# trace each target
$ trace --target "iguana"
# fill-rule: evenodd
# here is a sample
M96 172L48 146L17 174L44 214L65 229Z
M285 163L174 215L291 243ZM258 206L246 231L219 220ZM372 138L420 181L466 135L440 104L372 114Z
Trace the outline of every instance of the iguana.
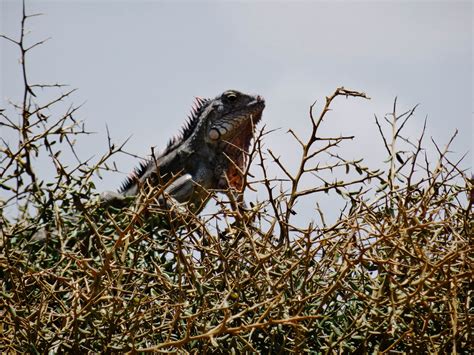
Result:
M258 95L254 96L245 94L235 90L229 90L213 99L196 98L193 110L179 136L172 139L162 153L140 164L122 185L118 193L109 191L101 194L101 200L107 204L118 206L123 205L128 196L136 196L141 188L148 189L169 184L163 193L178 203L187 203L188 208L195 213L200 212L210 197L210 191L230 188L237 191L241 190L243 186L243 180L242 172L245 168L246 157L256 124L260 121L265 105L264 99Z

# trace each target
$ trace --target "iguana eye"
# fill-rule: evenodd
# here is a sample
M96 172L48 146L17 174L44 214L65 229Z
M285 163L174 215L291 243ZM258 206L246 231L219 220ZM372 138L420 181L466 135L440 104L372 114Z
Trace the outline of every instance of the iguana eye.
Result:
M237 94L232 92L226 94L226 98L231 102L234 102L237 98Z

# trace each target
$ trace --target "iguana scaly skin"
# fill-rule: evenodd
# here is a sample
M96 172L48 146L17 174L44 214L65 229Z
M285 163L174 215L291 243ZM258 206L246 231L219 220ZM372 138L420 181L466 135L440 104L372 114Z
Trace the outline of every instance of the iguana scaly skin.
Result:
M182 203L187 203L190 210L196 213L202 209L210 197L210 191L231 188L238 191L242 189L244 180L242 174L245 167L246 157L256 124L260 121L265 105L264 99L260 96L247 95L234 90L229 90L214 99L205 99L197 98L191 114L180 135L170 141L166 149L159 155L141 164L123 184L118 193L106 192L101 195L102 200L114 205L120 205L127 197L136 196L141 189L150 189L161 186L165 186L173 179L172 183L165 189L164 193L173 200Z

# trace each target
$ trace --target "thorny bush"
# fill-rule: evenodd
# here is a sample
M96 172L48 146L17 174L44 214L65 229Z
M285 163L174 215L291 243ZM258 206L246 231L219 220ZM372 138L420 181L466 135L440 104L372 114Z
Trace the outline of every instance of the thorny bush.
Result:
M96 162L64 163L62 149L74 150L75 137L88 133L74 117L77 109L72 106L62 114L52 114L52 108L69 99L73 91L66 91L43 105L38 95L47 89L63 91L62 85L32 85L27 79L26 57L37 44L26 46L25 24L33 15L23 15L20 39L2 36L20 49L24 91L20 104L13 104L19 119L2 109L0 125L18 136L17 143L2 141L0 167L1 209L0 261L1 267L0 352L55 352L178 351L184 353L262 352L267 353L306 352L332 353L401 352L424 353L469 353L472 342L472 290L469 284L473 273L471 196L472 182L460 168L460 162L449 159L448 147L441 149L433 142L437 155L436 161L429 161L424 145L424 130L415 142L402 135L405 123L414 115L415 108L399 115L395 101L393 112L377 122L388 159L385 170L374 170L362 165L362 161L348 161L336 154L334 148L352 137L321 137L320 129L333 101L340 96L366 98L364 93L338 88L326 101L318 116L311 106L309 124L312 129L306 141L292 132L302 151L299 165L293 173L277 155L263 147L264 131L257 134L249 160L259 167L263 179L246 184L263 186L267 196L241 213L230 210L225 202L214 216L199 216L160 210L154 200L161 191L139 196L131 207L121 210L99 206L91 179L102 169L111 169L110 157L123 150L109 142L109 151ZM335 191L348 204L334 224L308 222L305 229L292 224L293 206L304 196ZM47 181L37 174L38 158L49 159L56 172L55 179ZM329 169L338 177L352 169L359 177L348 180L322 180ZM282 179L269 178L268 165L275 163L285 180L283 190L279 189ZM311 189L301 187L302 176L320 177ZM317 163L330 158L326 167ZM388 135L382 124L388 124Z

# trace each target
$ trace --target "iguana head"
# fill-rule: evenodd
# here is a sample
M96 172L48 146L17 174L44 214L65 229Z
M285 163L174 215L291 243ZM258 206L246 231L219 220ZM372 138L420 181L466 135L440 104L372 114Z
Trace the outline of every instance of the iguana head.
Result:
M260 96L247 95L235 90L227 90L222 94L213 99L206 99L197 97L189 119L183 128L181 134L172 139L169 143L165 153L175 149L176 147L189 140L194 147L199 149L203 143L213 145L219 144L223 142L231 143L240 147L243 149L247 149L251 140L255 126L261 118L265 103L264 99Z
M225 175L221 183L222 187L230 186L241 190L243 183L242 173L246 160L246 154L253 136L256 124L260 121L265 105L264 99L260 96L247 95L235 90L229 90L212 100L198 100L202 107L199 107L203 127L198 131L204 133L205 137L204 141L211 146L217 146L225 155L230 160L225 171Z
M194 151L204 151L202 146L207 146L213 153L222 154L227 158L228 163L219 186L223 188L230 186L241 190L244 180L241 172L245 169L246 156L253 136L256 124L260 121L265 105L264 99L258 95L248 95L236 90L228 90L213 99L196 98L195 104L188 121L184 127L180 136L175 138L169 143L167 151L175 149L187 141Z
M203 111L203 117L207 117L206 128L206 141L211 144L218 142L229 142L243 149L246 149L253 135L253 130L256 124L261 118L262 112L265 106L264 100L259 96L253 96L244 94L235 90L228 90L210 102ZM240 144L245 142L244 146Z

